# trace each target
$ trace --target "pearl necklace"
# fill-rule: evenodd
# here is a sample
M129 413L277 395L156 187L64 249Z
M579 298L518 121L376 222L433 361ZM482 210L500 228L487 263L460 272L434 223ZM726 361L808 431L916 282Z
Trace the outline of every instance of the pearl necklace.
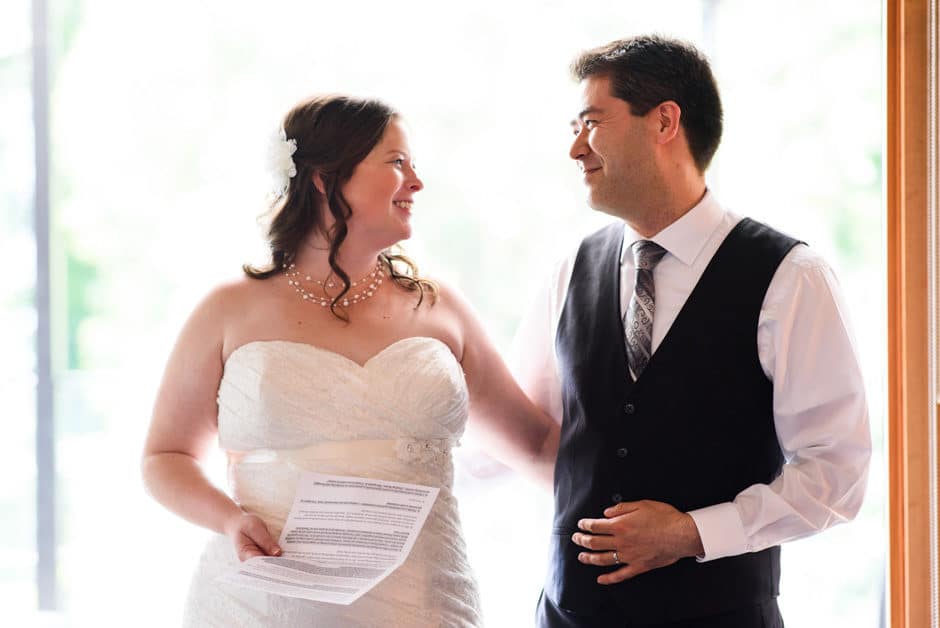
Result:
M340 304L345 308L372 297L382 284L385 273L382 262L378 261L370 273L357 281L353 281L350 286L350 292L344 295ZM303 285L301 279L301 273L293 263L282 265L288 279L288 283L304 300L324 307L332 305L334 299L328 295L324 297L307 290ZM307 282L314 281L326 295L326 288L332 288L336 286L336 282L329 277L325 281L315 280L309 275L304 275L303 280ZM352 291L360 285L365 286L356 292Z

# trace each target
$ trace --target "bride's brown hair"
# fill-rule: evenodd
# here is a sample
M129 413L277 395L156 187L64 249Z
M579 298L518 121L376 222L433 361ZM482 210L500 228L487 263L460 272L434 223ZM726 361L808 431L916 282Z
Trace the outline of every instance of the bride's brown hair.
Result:
M351 286L350 276L337 263L337 254L348 233L347 221L353 212L340 189L350 178L355 168L379 142L390 122L400 117L396 111L381 101L340 95L318 95L296 104L286 115L282 125L288 138L296 140L297 149L293 156L297 172L290 180L286 193L274 206L267 235L271 256L270 266L259 268L246 264L242 268L249 278L264 279L284 271L295 259L299 249L314 229L324 233L329 243L329 266L342 283L342 291L331 301L330 310L336 317L349 321L344 309L340 304ZM418 293L416 308L423 302L426 292L434 303L438 287L431 281L420 277L416 264L402 253L387 249L378 256L393 281L404 289ZM326 229L323 198L333 220L332 227ZM320 192L314 182L314 173L319 173L325 191Z

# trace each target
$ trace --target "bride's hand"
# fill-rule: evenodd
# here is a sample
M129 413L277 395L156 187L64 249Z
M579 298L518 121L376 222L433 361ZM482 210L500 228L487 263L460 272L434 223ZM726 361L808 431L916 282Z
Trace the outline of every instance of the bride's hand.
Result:
M277 556L281 555L281 549L273 539L264 522L256 515L245 513L241 513L228 521L225 527L225 533L233 541L239 560L244 561L252 557L270 555Z

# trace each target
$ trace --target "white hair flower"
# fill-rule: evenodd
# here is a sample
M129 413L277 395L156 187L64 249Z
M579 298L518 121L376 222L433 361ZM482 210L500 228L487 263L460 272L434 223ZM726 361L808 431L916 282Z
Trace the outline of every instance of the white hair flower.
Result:
M285 194L289 185L289 180L297 174L296 166L291 156L297 151L297 143L295 139L287 139L285 130L281 127L270 137L267 153L267 169L272 181L272 188L271 193L274 201Z

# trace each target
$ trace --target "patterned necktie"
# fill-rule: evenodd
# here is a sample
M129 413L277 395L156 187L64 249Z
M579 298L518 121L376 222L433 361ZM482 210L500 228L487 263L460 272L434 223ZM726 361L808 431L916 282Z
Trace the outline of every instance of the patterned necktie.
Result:
M632 248L636 270L635 286L624 319L628 364L631 376L637 380L649 362L652 350L652 330L655 307L655 291L653 279L653 270L667 251L656 243L646 240L641 240L633 243Z

